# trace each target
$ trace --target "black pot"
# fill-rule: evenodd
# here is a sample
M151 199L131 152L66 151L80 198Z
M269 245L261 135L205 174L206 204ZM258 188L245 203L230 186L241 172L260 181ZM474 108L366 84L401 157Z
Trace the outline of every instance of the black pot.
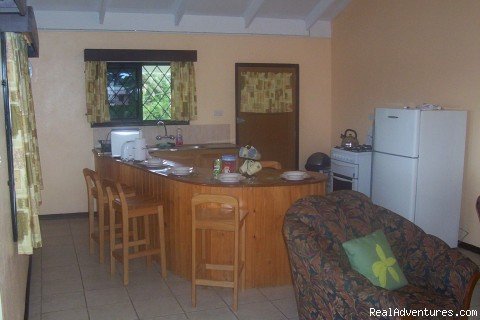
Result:
M309 156L305 165L305 169L308 171L313 171L317 172L329 169L330 167L330 157L326 154L319 152L318 152Z

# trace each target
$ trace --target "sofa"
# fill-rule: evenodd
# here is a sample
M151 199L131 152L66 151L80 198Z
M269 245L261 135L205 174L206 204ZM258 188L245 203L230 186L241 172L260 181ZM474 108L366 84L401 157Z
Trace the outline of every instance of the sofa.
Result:
M342 190L323 196L311 196L298 200L286 213L283 229L289 255L297 305L300 319L397 319L408 318L406 310L452 310L457 313L460 309L468 308L474 287L480 275L478 266L469 259L463 256L459 250L451 248L441 240L424 232L410 221L391 211L373 204L369 198L359 192ZM391 291L372 285L365 277L351 268L348 258L342 246L343 242L367 235L379 229L383 231L390 245L399 265L408 281L408 285ZM416 318L434 318L425 313L418 313ZM375 310L388 310L380 313ZM451 318L457 318L454 314Z

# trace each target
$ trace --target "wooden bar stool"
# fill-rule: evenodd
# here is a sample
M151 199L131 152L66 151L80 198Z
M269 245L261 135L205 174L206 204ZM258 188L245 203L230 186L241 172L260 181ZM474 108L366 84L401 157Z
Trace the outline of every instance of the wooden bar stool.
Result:
M282 165L277 161L260 161L262 168L270 168L278 170L280 170L282 169Z
M233 288L233 309L237 311L238 301L238 291L239 277L241 277L241 282L242 290L245 286L245 274L244 270L245 264L245 218L249 212L239 209L238 200L231 196L223 195L199 194L192 197L192 307L196 306L196 285L215 286ZM234 232L234 250L233 265L215 264L206 263L205 234L207 230ZM207 279L205 275L204 278L198 278L197 274L200 269L207 270L216 270L232 272L232 277L233 281L226 281ZM197 264L197 249L196 238L197 230L201 230L201 245L200 243L202 261Z
M115 229L110 228L110 269L112 277L115 273L115 259L123 264L123 282L126 286L129 281L129 260L142 257L147 257L147 266L151 266L151 256L159 254L162 277L166 278L167 275L166 264L165 234L163 205L153 197L142 196L138 195L127 198L124 193L122 185L118 182L104 181L108 196L109 202L109 213L111 224L119 223L121 226L121 242L117 242ZM154 217L157 217L158 236L155 240L150 236L151 228L154 224ZM141 217L143 224L143 228L137 228L136 224ZM132 222L133 229L131 231L130 222ZM153 247L156 242L157 246ZM114 196L118 193L118 197Z
M97 172L87 168L83 168L83 173L86 183L87 188L88 204L89 228L89 246L90 254L92 254L94 250L94 242L97 242L99 246L99 262L104 263L104 254L105 240L108 240L108 235L106 238L104 234L108 233L110 226L108 221L108 217L105 213L108 208L108 200L105 187L103 186L100 178ZM127 197L135 196L135 191L130 187L123 185L123 189ZM98 214L98 224L97 231L95 231L95 219L94 202L95 200Z

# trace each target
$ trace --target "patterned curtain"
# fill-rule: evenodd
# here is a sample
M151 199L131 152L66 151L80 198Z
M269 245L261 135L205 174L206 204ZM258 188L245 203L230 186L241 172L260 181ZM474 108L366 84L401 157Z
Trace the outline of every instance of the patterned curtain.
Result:
M104 61L85 61L85 77L86 97L87 119L90 124L95 123L101 123L110 121L109 106L107 99L107 63Z
M269 72L241 72L240 76L241 86L241 95L240 112L265 113L279 113L292 112L294 108L293 105L293 73Z
M27 51L27 43L23 35L14 33L6 33L7 74L9 103L11 111L15 187L17 211L18 247L19 254L32 254L34 249L42 246L41 234L38 216L41 199L40 191L43 187L39 154L34 108L31 87Z
M171 71L172 93L171 106L172 120L181 120L185 121L197 119L197 106L196 95L195 74L193 62L171 62Z

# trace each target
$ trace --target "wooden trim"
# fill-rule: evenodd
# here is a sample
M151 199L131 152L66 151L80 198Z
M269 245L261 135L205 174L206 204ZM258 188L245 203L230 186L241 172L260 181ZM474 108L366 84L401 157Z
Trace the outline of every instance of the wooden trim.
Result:
M237 146L239 143L238 139L239 135L237 121L240 111L241 94L240 93L240 76L241 68L260 68L285 69L292 69L296 76L295 83L295 92L296 90L295 101L296 107L294 112L295 114L295 141L296 145L295 152L295 165L296 169L299 169L299 124L300 94L299 90L300 84L299 64L287 64L265 63L236 63L235 66L235 124L236 142Z
M477 254L480 254L480 248L476 246L472 245L471 244L460 241L458 243L458 247L468 250Z
M471 278L468 285L466 290L466 294L464 298L463 303L462 309L464 310L468 310L470 307L472 297L475 287L477 283L480 278L480 272L476 272Z
M124 49L84 49L84 61L99 61L132 62L138 61L145 62L157 62L180 61L190 61L197 62L197 50L146 50Z
M23 33L27 36L29 41L28 50L28 57L39 57L39 45L38 32L35 18L33 8L28 5L26 13L24 16L20 15L17 13L2 13L0 21L0 32L10 32Z
M74 218L84 218L88 217L88 212L76 212L74 213L67 213L55 214L51 214L39 215L39 220L56 220Z

